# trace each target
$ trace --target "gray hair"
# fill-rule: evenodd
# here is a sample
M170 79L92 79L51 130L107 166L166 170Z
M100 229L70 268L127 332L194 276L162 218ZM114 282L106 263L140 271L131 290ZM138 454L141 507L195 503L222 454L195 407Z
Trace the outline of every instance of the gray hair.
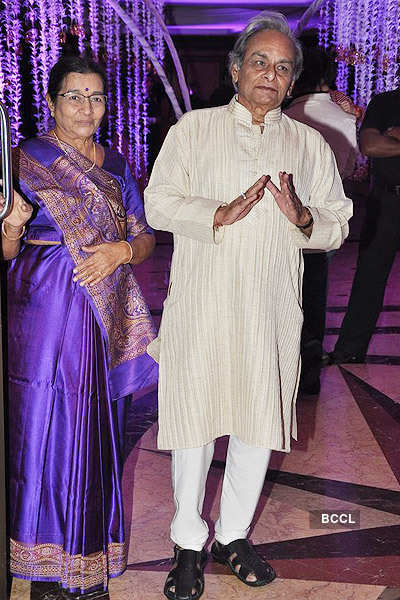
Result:
M294 36L284 15L278 12L268 11L263 11L249 21L249 23L239 36L235 43L233 49L229 54L229 72L232 73L232 68L235 64L239 70L243 63L246 51L248 41L252 36L261 31L268 30L278 31L288 36L295 48L295 59L293 81L296 81L302 72L303 64L303 54L301 45L298 39Z

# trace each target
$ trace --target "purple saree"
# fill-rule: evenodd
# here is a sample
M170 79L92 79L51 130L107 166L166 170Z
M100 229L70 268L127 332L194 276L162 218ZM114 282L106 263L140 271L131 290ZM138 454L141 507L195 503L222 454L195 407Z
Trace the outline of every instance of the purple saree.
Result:
M157 377L156 365L146 353L146 346L154 337L152 322L131 265L122 265L101 283L86 290L73 281L73 267L85 256L81 246L125 239L130 240L142 232L151 231L146 224L141 200L125 159L106 148L104 167L85 172L91 163L70 146L64 154L49 134L26 142L15 153L14 167L21 191L35 208L20 254L11 263L8 282L9 378L10 518L11 573L15 576L32 580L57 581L71 592L85 592L107 586L108 578L121 574L126 566L121 485L124 414L127 398L154 383Z

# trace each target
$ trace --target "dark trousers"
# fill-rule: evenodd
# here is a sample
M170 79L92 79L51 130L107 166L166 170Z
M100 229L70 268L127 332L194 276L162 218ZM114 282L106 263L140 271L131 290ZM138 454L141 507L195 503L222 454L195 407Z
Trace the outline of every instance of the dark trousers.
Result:
M301 340L301 348L302 368L300 382L300 390L305 391L317 385L317 389L313 393L317 393L319 389L319 382L325 325L326 304L327 300L328 266L329 259L327 253L304 253L303 296L303 307L304 319Z
M327 295L328 271L328 256L326 252L320 253L303 253L304 264L303 285L303 308L304 318L302 336L303 345L312 340L318 340L322 344L324 336Z
M361 234L358 261L347 311L342 324L340 334L335 347L335 352L349 354L363 357L366 353L370 339L373 333L383 302L386 284L400 241L400 196L389 193L377 187L373 187L367 201L366 214Z

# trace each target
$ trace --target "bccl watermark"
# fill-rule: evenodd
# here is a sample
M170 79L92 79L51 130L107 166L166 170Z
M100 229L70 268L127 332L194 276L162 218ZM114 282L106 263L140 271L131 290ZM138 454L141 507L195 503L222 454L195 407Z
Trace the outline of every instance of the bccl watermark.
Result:
M360 510L312 510L310 513L310 529L360 529Z

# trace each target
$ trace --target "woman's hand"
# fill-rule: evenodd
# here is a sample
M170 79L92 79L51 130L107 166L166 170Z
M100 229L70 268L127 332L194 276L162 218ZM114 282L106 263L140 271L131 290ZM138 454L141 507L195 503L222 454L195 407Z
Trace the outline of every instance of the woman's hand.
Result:
M269 178L270 177L264 175L243 194L239 196L226 206L222 206L218 208L214 216L214 228L217 228L221 226L233 224L233 223L242 219L250 212L254 205L258 203L262 198L264 194L264 189Z
M131 264L137 265L140 264L149 257L152 253L154 249L156 240L155 241L155 237L152 233L144 232L136 236L131 243L130 241L133 251L133 258Z
M14 258L19 254L21 239L23 232L23 228L32 215L32 206L26 202L24 200L16 191L14 191L11 212L3 222L2 227L1 244L2 256L4 260L10 260ZM4 198L0 193L0 206L3 207L4 203Z
M20 233L23 227L31 217L32 213L32 206L25 201L14 189L13 194L13 200L10 214L4 220L7 233L9 232L12 237L14 237ZM0 206L3 207L4 203L4 198L0 193Z
M82 250L91 255L83 261L73 270L74 275L73 282L79 281L80 286L92 286L97 284L110 275L122 264L129 260L131 254L128 247L127 243L118 241L120 242L108 242L97 245L87 246L82 247Z
M330 93L331 100L336 104L345 112L354 116L358 119L362 117L363 111L361 107L357 106L353 103L351 99L342 92L337 90L331 90Z

